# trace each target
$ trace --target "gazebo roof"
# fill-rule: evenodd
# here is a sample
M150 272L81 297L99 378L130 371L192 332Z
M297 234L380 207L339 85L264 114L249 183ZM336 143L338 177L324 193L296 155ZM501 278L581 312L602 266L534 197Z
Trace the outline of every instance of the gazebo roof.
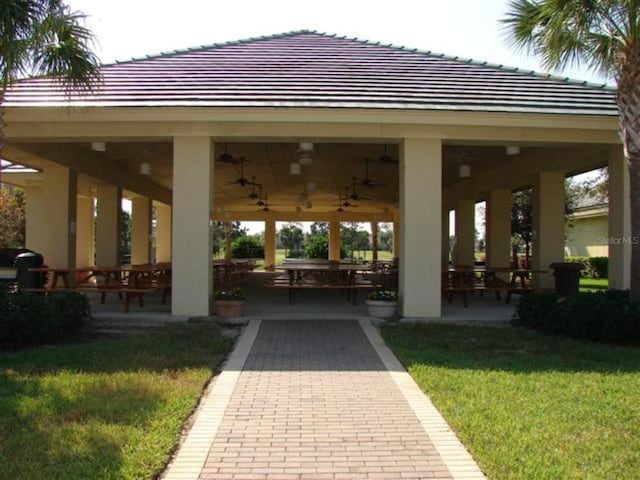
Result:
M40 78L25 80L8 90L5 107L48 107L63 106L92 107L258 107L388 109L597 115L616 116L615 89L604 85L597 85L423 51L306 31L300 31L173 52L102 66L103 82L95 92L68 97L54 81Z

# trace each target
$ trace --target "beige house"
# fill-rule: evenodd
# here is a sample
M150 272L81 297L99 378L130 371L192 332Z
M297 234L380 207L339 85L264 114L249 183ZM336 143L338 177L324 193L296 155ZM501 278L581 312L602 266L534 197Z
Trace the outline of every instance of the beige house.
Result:
M6 99L6 159L38 169L39 173L4 179L28 188L27 246L43 253L50 266L71 267L93 263L93 203L97 203L95 254L99 265L118 263L118 214L123 196L133 199L133 264L150 261L151 207L157 210L157 260L173 262L172 314L197 316L210 314L212 290L210 222L215 219L265 221L267 263L274 262L275 220L331 221L331 256L336 257L340 221L393 222L398 240L401 310L405 318L441 316L440 272L448 241L448 211L456 209L457 254L461 264L474 260L474 202L487 201L487 264L494 266L509 265L510 197L512 189L534 186L535 267L542 269L564 258L564 176L608 165L611 185L608 236L621 239L629 236L628 175L617 130L617 112L614 89L442 55L304 31L167 53L102 67L103 83L94 93L69 97L53 82L42 79L25 81L8 91ZM629 283L629 242L620 242L610 247L611 286L626 287ZM268 207L258 206L246 181L254 178ZM553 276L545 273L535 280L540 285L551 285ZM345 193L359 206L339 208Z
M588 196L581 199L575 209L572 215L572 220L567 224L566 235L565 254L569 256L608 257L608 239L609 235L608 230L608 206L606 202L599 199Z

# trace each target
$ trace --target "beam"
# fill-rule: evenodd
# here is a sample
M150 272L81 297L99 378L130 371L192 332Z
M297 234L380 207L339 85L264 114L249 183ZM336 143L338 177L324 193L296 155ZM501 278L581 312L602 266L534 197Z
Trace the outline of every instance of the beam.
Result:
M341 214L336 212L321 212L313 213L303 212L299 213L295 212L234 212L225 210L225 213L215 212L212 218L216 221L271 221L294 222L303 222L307 221L314 222L369 222L373 221L381 223L389 223L393 222L395 217L393 213L355 213L345 212Z

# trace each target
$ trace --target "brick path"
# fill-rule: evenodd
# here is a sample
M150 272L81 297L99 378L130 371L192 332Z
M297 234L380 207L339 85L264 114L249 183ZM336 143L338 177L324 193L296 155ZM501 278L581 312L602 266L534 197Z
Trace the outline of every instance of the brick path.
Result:
M181 470L190 460L188 448L182 447L173 472L170 468L166 479L198 478L202 480L227 479L371 479L462 478L475 479L484 478L435 409L427 403L427 415L421 412L425 397L412 382L413 390L403 387L407 374L398 365L397 372L389 372L390 361L376 344L372 327L362 328L358 321L274 321L261 322L251 346L241 371L236 372L223 414L212 429L208 455L198 467L199 477L191 477ZM435 439L441 443L440 454L425 431L426 427L434 429ZM453 458L453 464L443 461L441 454ZM193 435L202 440L204 429Z

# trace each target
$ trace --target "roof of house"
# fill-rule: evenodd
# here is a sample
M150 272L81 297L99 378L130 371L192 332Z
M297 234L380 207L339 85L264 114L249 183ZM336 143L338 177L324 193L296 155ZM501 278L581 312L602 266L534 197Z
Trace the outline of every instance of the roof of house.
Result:
M614 89L605 85L597 85L428 52L307 31L301 31L166 53L102 66L102 84L92 94L75 94L69 99L58 84L51 80L40 78L24 80L9 90L5 100L6 107L71 106L105 107L315 107L434 110L597 115L617 115Z

